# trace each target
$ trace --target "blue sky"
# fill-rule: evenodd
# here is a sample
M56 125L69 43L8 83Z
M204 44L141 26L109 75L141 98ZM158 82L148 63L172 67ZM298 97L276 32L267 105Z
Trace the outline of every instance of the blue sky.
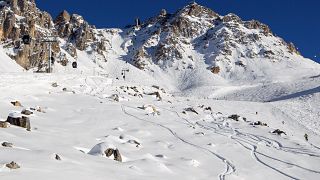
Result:
M299 49L302 54L307 57L320 62L320 1L318 0L232 0L197 0L197 3L209 7L219 14L224 15L231 12L236 14L244 20L256 19L269 25L274 33L288 41L293 42ZM72 13L76 13L82 15L91 24L95 25L100 28L115 27L123 27L128 24L132 24L135 17L139 17L143 20L147 19L158 14L163 7L171 14L191 1L189 0L117 0L119 1L110 0L36 0L39 8L49 12L54 17L61 11L65 9Z

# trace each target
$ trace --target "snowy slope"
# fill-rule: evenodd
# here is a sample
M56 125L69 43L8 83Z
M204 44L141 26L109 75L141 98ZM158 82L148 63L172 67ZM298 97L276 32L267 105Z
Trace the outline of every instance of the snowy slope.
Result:
M22 67L19 65L7 55L2 47L0 45L0 72L22 72Z
M13 148L0 147L0 175L2 179L14 180L23 178L30 179L103 179L107 177L111 179L271 179L318 179L320 175L319 162L320 164L319 136L299 124L305 121L297 123L296 109L285 107L307 104L303 99L291 101L287 100L282 103L268 103L237 101L224 101L190 97L174 97L167 93L161 93L162 101L157 101L155 97L144 94L158 90L149 86L141 85L124 81L97 76L76 74L17 74L11 75L1 74L0 112L1 119L5 119L7 114L12 111L19 111L23 108L13 106L8 102L19 99L24 107L33 107L40 106L44 112L37 112L30 116L32 125L31 131L12 126L6 129L0 129L1 142L7 141L14 144ZM121 153L123 162L119 163L102 155L107 147L118 148ZM307 98L310 106L304 112L313 107L312 114L316 116L319 95ZM15 170L10 170L4 165L12 161L17 162L22 168ZM138 108L145 105L152 105L160 113L152 114L152 110ZM284 131L288 134L280 136L270 133L277 128ZM242 116L238 122L227 117L233 114L238 114ZM268 127L249 125L258 121L267 123ZM113 94L119 94L120 102L116 102L109 98ZM187 112L183 114L184 108L193 107L198 113ZM142 93L143 97L135 96L132 86L136 87L138 93ZM310 141L306 142L303 137L304 133L308 133ZM50 85L55 81L59 85L56 89ZM55 153L62 157L59 161L55 159ZM211 110L204 109L211 106Z
M59 63L53 64L53 74L33 73L37 68L24 72L7 54L14 54L13 47L0 49L0 121L5 121L8 115L14 111L17 115L25 108L41 108L41 112L35 111L31 116L31 132L12 125L8 128L0 128L0 144L7 142L14 143L12 148L0 146L0 179L12 180L29 179L75 179L79 180L122 179L220 179L320 179L320 125L319 121L320 113L320 65L301 56L292 44L286 42L272 33L268 26L256 21L245 21L233 14L222 16L193 2L172 14L163 11L158 15L136 26L130 26L123 29L96 29L91 26L79 15L72 15L74 22L64 22L69 16L65 12L59 25L62 30L70 23L78 32L75 36L85 34L87 40L64 37L59 38L60 55L68 61L65 66ZM112 156L106 157L105 152L108 148L119 149L123 162L114 161ZM5 166L13 160L22 167L13 171ZM20 100L24 107L14 107L10 102ZM279 135L271 132L278 128L286 133ZM231 115L239 115L239 121L232 120ZM78 68L72 68L71 62L77 62ZM42 27L41 30L50 32L55 30ZM260 121L267 126L253 125ZM81 50L71 48L80 46ZM305 140L305 133L309 139Z
M96 30L95 35L98 40L104 42L105 51L104 56L99 56L92 58L112 74L119 74L119 71L114 72L114 67L115 61L121 60L126 62L131 65L120 66L122 69L131 68L139 68L142 74L148 74L160 82L166 82L163 84L173 91L181 91L185 94L191 94L196 91L200 93L200 89L209 89L213 86L252 86L258 84L266 84L282 82L289 83L296 81L305 76L312 76L317 75L320 69L320 65L312 61L301 56L292 44L286 42L272 33L268 26L256 21L245 21L233 14L221 16L209 9L194 3L192 3L172 14L162 12L158 15L137 26L129 27L125 29L104 29ZM211 72L214 67L219 68L219 72L215 73ZM208 92L203 96L211 96L212 92Z

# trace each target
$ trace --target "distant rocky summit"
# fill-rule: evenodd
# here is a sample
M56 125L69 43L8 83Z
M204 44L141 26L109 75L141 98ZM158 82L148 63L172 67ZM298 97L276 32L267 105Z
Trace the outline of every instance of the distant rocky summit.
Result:
M35 69L39 71L47 68L47 62L49 57L48 44L40 41L49 36L58 37L58 42L52 43L53 47L52 55L57 62L64 66L68 66L72 61L77 61L79 51L86 52L94 62L100 61L105 62L113 58L124 60L141 70L153 72L155 67L163 69L171 68L180 71L193 70L199 68L202 62L201 68L205 67L204 71L226 78L233 76L239 78L249 76L253 78L264 75L259 66L251 63L263 60L264 63L275 63L303 58L293 44L287 42L273 34L268 26L256 20L246 21L234 14L220 15L210 9L193 2L189 4L172 14L163 9L158 15L142 22L138 18L135 23L122 29L98 29L88 23L82 16L75 14L70 14L66 11L62 11L54 20L49 13L37 9L35 0L2 0L0 4L0 35L1 43L7 54L25 69ZM33 40L30 45L22 44L21 37L29 34ZM116 38L120 39L116 44L112 42Z
M41 42L42 39L49 36L57 36L66 40L65 44L53 43L53 56L65 65L67 60L65 53L61 51L62 48L73 57L77 57L76 49L83 50L87 47L89 42L94 42L93 27L88 24L80 15L70 15L64 10L54 21L49 13L42 11L36 7L36 4L34 0L5 0L0 2L0 35L1 43L8 51L8 55L24 68L28 69L36 67L40 69L44 66L49 56L49 51L45 50L49 48L46 43ZM20 39L25 35L30 35L33 40L30 45L24 45Z

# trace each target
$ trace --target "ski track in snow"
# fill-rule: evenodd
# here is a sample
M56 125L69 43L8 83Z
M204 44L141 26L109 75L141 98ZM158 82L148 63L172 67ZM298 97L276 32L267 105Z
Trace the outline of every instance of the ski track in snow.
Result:
M236 172L236 168L230 161L218 154L217 154L210 150L206 148L199 146L184 139L180 136L174 131L170 128L161 124L157 123L147 120L140 118L134 115L127 112L125 108L125 107L135 109L133 110L137 110L136 108L125 105L122 104L121 107L123 112L129 116L133 117L138 120L141 121L147 122L155 125L165 129L169 131L173 136L186 144L187 144L201 150L208 152L213 155L224 163L226 167L225 172L224 172L219 175L219 179L222 180L224 180L227 175L231 175L232 173Z
M244 133L239 132L238 130L234 130L233 128L227 129L223 128L223 124L216 124L219 129L217 129L213 127L204 125L198 122L197 123L198 126L207 130L211 130L215 133L226 137L229 137L243 147L248 150L251 151L252 158L256 160L257 162L262 164L267 167L289 178L294 179L300 179L295 177L294 177L262 161L258 156L259 155L263 156L278 162L288 165L294 166L296 167L312 173L320 174L320 171L312 170L292 163L286 162L270 156L266 155L262 153L258 152L258 148L257 145L261 142L271 145L270 147L276 148L271 144L277 144L276 149L279 150L295 154L300 154L307 155L319 158L320 156L320 155L316 154L312 152L310 153L306 153L304 149L301 149L302 152L298 151L292 151L291 148L287 147L283 147L280 143L274 140L272 140L268 138L256 135ZM243 144L245 143L246 145Z
M239 145L248 150L251 151L251 155L254 160L259 163L291 179L298 180L300 178L295 177L284 172L280 170L275 167L268 164L260 159L257 155L263 156L267 158L286 165L290 165L312 173L320 174L320 169L319 171L306 168L299 165L284 161L259 152L257 145L260 143L264 143L271 147L275 148L282 151L295 154L306 155L318 158L320 158L320 154L315 152L310 152L308 149L284 147L281 143L275 140L265 137L248 133L242 133L239 131L232 128L229 128L223 125L223 122L227 119L224 119L222 123L212 122L220 129L218 130L215 128L201 124L200 121L193 123L187 119L180 116L180 114L176 111L165 108L158 106L154 106L156 107L173 113L181 119L185 121L188 125L193 126L197 125L201 128L208 130L210 130L215 133L225 137L230 138L239 144ZM309 143L312 147L320 149L314 145ZM235 168L234 171L235 173Z
M299 164L299 161L291 162L275 155L266 153L266 150L272 150L269 152L276 152L294 155L298 157L303 156L311 157L316 159L320 159L320 148L311 142L307 142L303 145L291 146L287 146L285 142L295 142L288 137L283 139L278 135L279 139L262 135L255 134L242 128L242 125L238 128L233 127L232 121L224 116L216 117L212 114L200 114L194 117L184 116L178 112L178 106L173 103L169 109L164 103L158 103L154 102L157 109L168 112L178 118L170 118L170 122L174 128L175 123L193 128L199 128L209 133L220 136L227 140L231 140L240 148L250 153L248 157L258 164L286 178L293 179L304 179L299 176L286 169L292 167L308 174L314 174L314 177L320 176L320 170L315 169ZM242 167L238 167L237 160L223 155L201 145L197 144L197 141L187 140L184 133L175 131L170 125L164 125L159 122L155 122L149 118L145 118L135 114L143 110L120 102L121 114L134 118L135 120L145 122L165 130L175 138L185 144L203 152L210 157L217 159L224 165L224 171L217 175L218 179L222 180L237 176ZM106 78L90 76L77 77L73 76L70 78L65 78L57 84L65 84L70 87L70 90L74 90L79 94L84 94L96 98L100 101L114 103L114 105L119 105L119 103L115 103L106 98L104 93L110 92L110 88L115 88L106 83ZM292 124L298 124L284 112L271 103L267 104L271 106L271 114L276 117L281 117ZM3 83L2 89L6 89L15 86L7 83ZM38 77L38 79L44 82L49 77ZM29 149L16 147L15 149L33 151ZM27 96L33 96L32 92L27 91ZM70 81L76 81L76 84L69 84ZM100 120L94 126L100 126ZM54 92L59 95L64 92ZM301 124L295 126L304 128ZM125 97L127 94L120 94ZM55 80L50 77L50 81ZM6 171L2 167L1 171ZM192 132L185 130L186 133ZM84 149L79 147L78 149Z
M263 165L291 179L298 180L300 178L295 177L284 172L266 163L257 156L260 155L273 160L277 162L296 167L312 173L320 174L320 170L318 171L310 169L291 163L269 156L258 151L257 145L260 143L265 143L272 147L282 151L291 153L296 154L314 156L312 157L320 158L320 154L313 152L308 152L308 149L299 149L287 147L283 147L283 145L279 142L266 137L261 136L247 133L243 133L230 127L229 128L223 125L223 122L227 119L224 119L222 123L212 122L216 125L219 130L213 127L204 125L199 121L195 124L204 129L209 130L217 134L225 137L230 138L246 149L251 151L251 155L254 160ZM187 119L180 116L180 114L176 111L171 110L163 107L155 106L157 107L173 113L177 115L177 116L185 121L190 125L194 126L194 124ZM309 143L312 147L314 145Z

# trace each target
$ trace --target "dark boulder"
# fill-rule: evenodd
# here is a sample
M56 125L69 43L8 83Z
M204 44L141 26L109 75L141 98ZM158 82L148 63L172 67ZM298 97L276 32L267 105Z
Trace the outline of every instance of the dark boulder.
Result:
M29 131L31 130L31 126L30 119L28 117L24 116L20 117L22 116L16 116L16 114L10 114L8 117L6 122L10 123L12 125L18 126L24 128L25 128Z
M61 157L57 154L55 154L55 159L59 161L61 161Z
M106 150L105 153L107 157L110 157L112 154L113 156L114 150L110 148Z
M13 143L5 142L3 142L2 145L3 147L7 147L12 148L13 147Z
M284 131L277 129L272 132L273 134L282 135L282 134L287 135Z
M189 108L185 108L184 111L191 112L196 113L194 114L199 114L194 108L190 107Z
M120 162L122 162L122 158L119 150L117 149L116 148L113 152L114 156L114 160Z
M236 114L230 116L227 118L232 119L236 121L239 121L240 116Z

